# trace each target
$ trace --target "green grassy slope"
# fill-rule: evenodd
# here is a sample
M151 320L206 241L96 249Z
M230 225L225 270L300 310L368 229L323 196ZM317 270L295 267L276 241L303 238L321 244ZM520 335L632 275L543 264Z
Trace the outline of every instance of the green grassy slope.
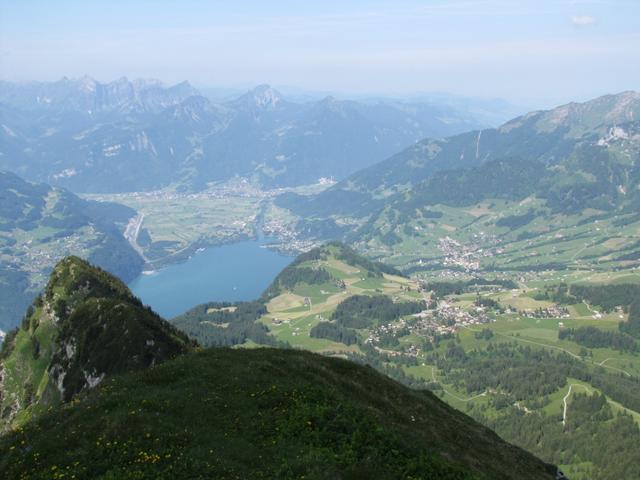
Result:
M412 391L369 368L300 351L264 349L250 350L210 349L108 381L86 396L52 412L0 439L0 475L4 478L99 478L103 479L248 478L305 478L310 479L365 478L477 479L552 479L556 470L519 449L503 442L491 431L444 404L429 392Z

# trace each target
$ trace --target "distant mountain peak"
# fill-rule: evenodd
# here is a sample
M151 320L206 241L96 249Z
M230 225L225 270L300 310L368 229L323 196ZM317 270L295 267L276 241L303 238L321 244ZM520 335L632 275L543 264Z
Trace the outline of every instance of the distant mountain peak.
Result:
M95 92L97 83L97 81L88 75L84 75L77 80L78 87L82 90L88 92Z
M322 105L329 106L334 105L339 103L339 100L338 100L333 96L330 95L325 97L319 102Z
M123 76L109 83L118 84L126 84L130 83L128 78L127 76Z
M499 131L506 132L514 128L518 128L530 121L535 121L536 127L539 131L552 131L560 127L568 128L570 136L580 136L586 131L603 126L609 126L640 119L640 92L632 91L625 91L620 93L604 95L584 102L571 102L549 110L534 111L518 117L509 121L500 127Z
M161 88L165 87L164 83L158 79L152 78L139 78L130 82L137 88Z
M13 105L15 101L22 107L39 109L43 108L52 111L75 111L92 114L115 111L124 113L139 112L159 112L168 107L178 104L190 96L199 95L198 91L186 81L172 86L167 86L157 79L129 79L125 76L109 82L100 82L88 75L77 78L70 79L66 76L55 82L34 82L21 88L18 84L3 83L0 87L0 103Z
M201 94L186 81L172 85L132 76L106 82L97 82L86 80L87 88L79 89L77 80L66 82L42 82L26 85L0 81L0 107L20 111L21 115L5 114L0 129L0 167L11 169L28 178L47 181L83 192L138 191L185 182L198 189L208 182L228 179L238 175L256 178L264 186L290 186L312 183L323 177L341 179L361 168L382 160L425 137L440 138L487 125L476 121L471 110L457 115L419 103L368 100L358 101L332 97L299 99L289 86L283 93L267 84L253 86L241 95L218 97L207 104L203 98L189 99ZM71 121L67 113L79 113L85 125ZM25 129L23 115L38 128ZM203 177L202 182L192 179L192 171ZM142 138L148 147L138 148ZM87 160L89 150L94 158Z
M195 87L189 82L190 81L184 80L172 86L171 88L180 89L194 89L195 91Z
M174 121L185 122L205 122L209 114L215 110L208 98L196 94L188 97L180 103L169 108L166 113L173 118Z
M350 105L353 105L348 101L342 101L333 96L327 96L321 100L318 104L318 106L325 111L334 112L332 113L338 114L344 117L347 115Z
M263 84L256 87L241 98L246 99L249 105L262 109L270 109L274 108L283 101L283 96L276 90L267 84Z

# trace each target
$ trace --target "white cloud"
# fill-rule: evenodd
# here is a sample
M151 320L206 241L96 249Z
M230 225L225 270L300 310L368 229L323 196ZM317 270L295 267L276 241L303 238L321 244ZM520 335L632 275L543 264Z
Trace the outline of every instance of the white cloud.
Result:
M596 18L592 16L588 15L576 15L571 17L571 21L573 25L580 26L586 26L594 24L596 22Z

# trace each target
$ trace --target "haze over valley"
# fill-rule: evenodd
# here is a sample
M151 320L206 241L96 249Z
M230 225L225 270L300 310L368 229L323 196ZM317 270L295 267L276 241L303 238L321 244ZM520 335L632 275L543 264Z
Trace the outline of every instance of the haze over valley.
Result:
M0 4L0 476L4 478L231 478L336 479L340 478L620 480L640 478L640 38L638 5L630 1L505 2L498 0L293 4L289 2L218 4L189 0L180 6L114 3L107 9L67 0L60 5Z

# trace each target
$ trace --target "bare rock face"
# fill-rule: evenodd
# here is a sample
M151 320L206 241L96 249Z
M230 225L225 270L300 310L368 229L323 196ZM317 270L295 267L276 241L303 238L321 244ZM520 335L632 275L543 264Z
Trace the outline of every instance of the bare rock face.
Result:
M3 429L18 425L49 406L68 401L84 390L96 387L108 375L154 365L189 351L193 345L185 336L134 297L124 283L102 270L76 257L67 257L55 267L44 292L27 311L20 328L9 333L0 356L0 424Z

